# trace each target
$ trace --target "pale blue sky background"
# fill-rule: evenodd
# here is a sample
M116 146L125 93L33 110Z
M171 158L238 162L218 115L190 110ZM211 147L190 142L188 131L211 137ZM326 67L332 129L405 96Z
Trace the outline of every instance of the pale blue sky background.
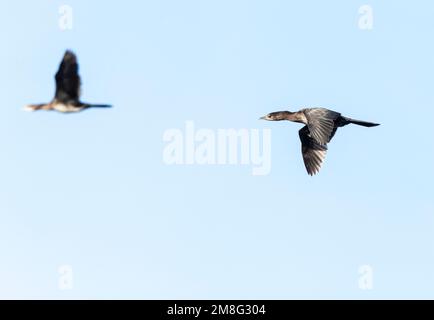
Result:
M0 109L0 298L197 298L277 298L434 298L434 211L432 190L434 154L434 89L433 5L427 1L369 1L374 10L374 30L361 32L357 27L358 9L365 1L191 1L1 1L0 10L0 84L2 101ZM248 166L165 166L162 160L162 133L169 128L183 128L186 120L194 120L197 126L207 128L272 128L272 170L269 176L253 177ZM297 124L260 122L258 116L288 107L293 110L306 106L324 106L352 117L383 123L380 127L369 129L353 126L338 131L320 175L311 177L306 174L301 158ZM112 110L93 110L73 115L43 112L30 114L20 110L25 103L49 101L54 91L53 75L66 48L74 49L79 58L84 101L114 104ZM374 269L374 289L366 292L358 288L358 266L369 263ZM67 2L74 10L73 31L62 32L58 26L58 7ZM73 266L74 289L59 291L57 267L64 264Z

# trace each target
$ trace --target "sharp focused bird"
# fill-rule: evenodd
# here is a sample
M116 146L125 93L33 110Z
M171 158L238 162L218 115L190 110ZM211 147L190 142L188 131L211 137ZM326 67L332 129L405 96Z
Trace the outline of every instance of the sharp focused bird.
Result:
M301 143L303 160L308 174L312 176L318 173L328 150L327 145L334 136L338 128L350 124L354 124L366 127L373 127L380 124L363 121L353 119L342 116L340 113L323 108L307 108L296 112L284 111L274 112L260 118L261 120L276 121L286 120L306 124L299 132Z
M54 98L50 103L32 105L28 105L24 108L26 111L49 110L54 110L65 113L76 112L82 111L82 110L94 107L111 107L110 105L92 104L80 102L80 93L81 81L78 72L78 65L76 55L71 51L67 50L64 55L63 59L55 76L56 89Z

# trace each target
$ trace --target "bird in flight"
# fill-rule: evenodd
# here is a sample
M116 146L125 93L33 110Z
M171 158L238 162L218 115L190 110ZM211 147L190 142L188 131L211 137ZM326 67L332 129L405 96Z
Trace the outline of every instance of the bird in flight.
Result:
M375 123L357 120L345 117L339 113L325 108L306 108L296 112L284 111L274 112L260 118L261 120L276 121L286 120L306 124L299 132L301 143L303 160L308 174L312 176L318 173L325 158L328 149L327 145L334 136L338 128L350 124L354 124L366 127L372 127L380 125Z
M93 104L85 103L80 101L80 93L81 81L78 72L77 56L72 51L67 50L64 55L58 70L55 76L56 89L54 98L51 102L43 104L36 104L28 105L24 108L26 111L49 110L55 110L64 113L77 112L94 107L112 107L109 105Z

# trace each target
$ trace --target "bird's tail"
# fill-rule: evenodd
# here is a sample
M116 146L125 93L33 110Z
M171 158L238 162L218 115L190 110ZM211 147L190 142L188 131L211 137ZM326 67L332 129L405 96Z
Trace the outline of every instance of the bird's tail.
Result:
M113 105L103 104L96 104L84 103L85 108L111 108L112 106Z
M348 121L348 123L354 124L366 127L372 127L380 125L380 124L369 122L358 120L353 119L349 118L345 118L346 121Z

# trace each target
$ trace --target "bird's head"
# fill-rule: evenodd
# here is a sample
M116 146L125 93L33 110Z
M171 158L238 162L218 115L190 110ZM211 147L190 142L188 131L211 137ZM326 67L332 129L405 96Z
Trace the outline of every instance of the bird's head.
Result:
M287 120L288 116L292 113L288 111L279 111L277 112L273 112L266 115L260 118L260 120L275 121Z

